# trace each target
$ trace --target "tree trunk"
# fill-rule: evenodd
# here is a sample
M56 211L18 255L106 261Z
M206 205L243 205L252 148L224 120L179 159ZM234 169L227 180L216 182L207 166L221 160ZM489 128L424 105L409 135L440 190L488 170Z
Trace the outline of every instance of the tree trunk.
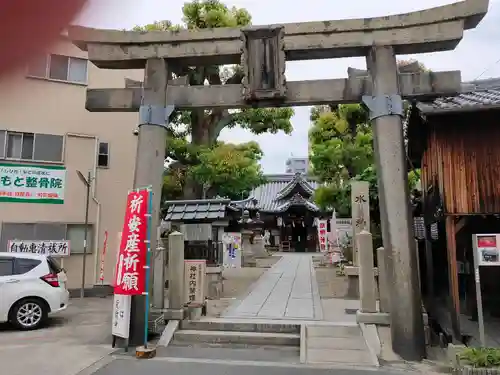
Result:
M218 134L214 134L216 126L222 119L224 113L219 113L215 111L208 116L203 110L195 110L191 112L191 144L198 146L212 147L215 142ZM193 179L189 175L186 179L186 183L184 189L184 199L201 199L203 195L203 187Z

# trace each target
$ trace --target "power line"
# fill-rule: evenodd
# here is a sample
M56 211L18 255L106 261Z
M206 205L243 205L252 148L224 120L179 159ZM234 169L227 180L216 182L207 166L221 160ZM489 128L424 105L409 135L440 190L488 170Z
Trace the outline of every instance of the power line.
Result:
M477 80L481 77L486 73L489 71L499 63L500 63L500 59L498 59L498 60L488 67L479 75L474 79L474 81Z

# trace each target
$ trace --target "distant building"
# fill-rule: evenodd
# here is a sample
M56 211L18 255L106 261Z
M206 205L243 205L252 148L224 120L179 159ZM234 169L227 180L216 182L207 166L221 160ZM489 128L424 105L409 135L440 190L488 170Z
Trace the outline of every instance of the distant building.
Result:
M308 158L296 158L292 157L286 160L286 168L285 172L287 173L294 174L298 173L307 174L309 170L309 162Z

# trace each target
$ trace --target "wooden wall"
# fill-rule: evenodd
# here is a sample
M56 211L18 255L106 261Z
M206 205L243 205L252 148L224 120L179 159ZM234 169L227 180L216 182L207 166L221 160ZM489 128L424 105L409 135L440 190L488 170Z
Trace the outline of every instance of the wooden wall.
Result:
M474 214L487 214L500 213L500 111L491 111L452 115L428 117L426 145L422 158L422 189L427 189L431 186L439 190L444 206L444 213L453 215Z

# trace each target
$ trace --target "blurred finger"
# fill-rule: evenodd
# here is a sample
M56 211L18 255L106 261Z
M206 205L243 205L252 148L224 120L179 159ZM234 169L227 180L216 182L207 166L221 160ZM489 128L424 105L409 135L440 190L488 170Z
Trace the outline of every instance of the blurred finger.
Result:
M0 0L0 76L13 69L25 64L35 55L45 52L48 48L58 37L65 27L69 25L82 9L87 0Z

